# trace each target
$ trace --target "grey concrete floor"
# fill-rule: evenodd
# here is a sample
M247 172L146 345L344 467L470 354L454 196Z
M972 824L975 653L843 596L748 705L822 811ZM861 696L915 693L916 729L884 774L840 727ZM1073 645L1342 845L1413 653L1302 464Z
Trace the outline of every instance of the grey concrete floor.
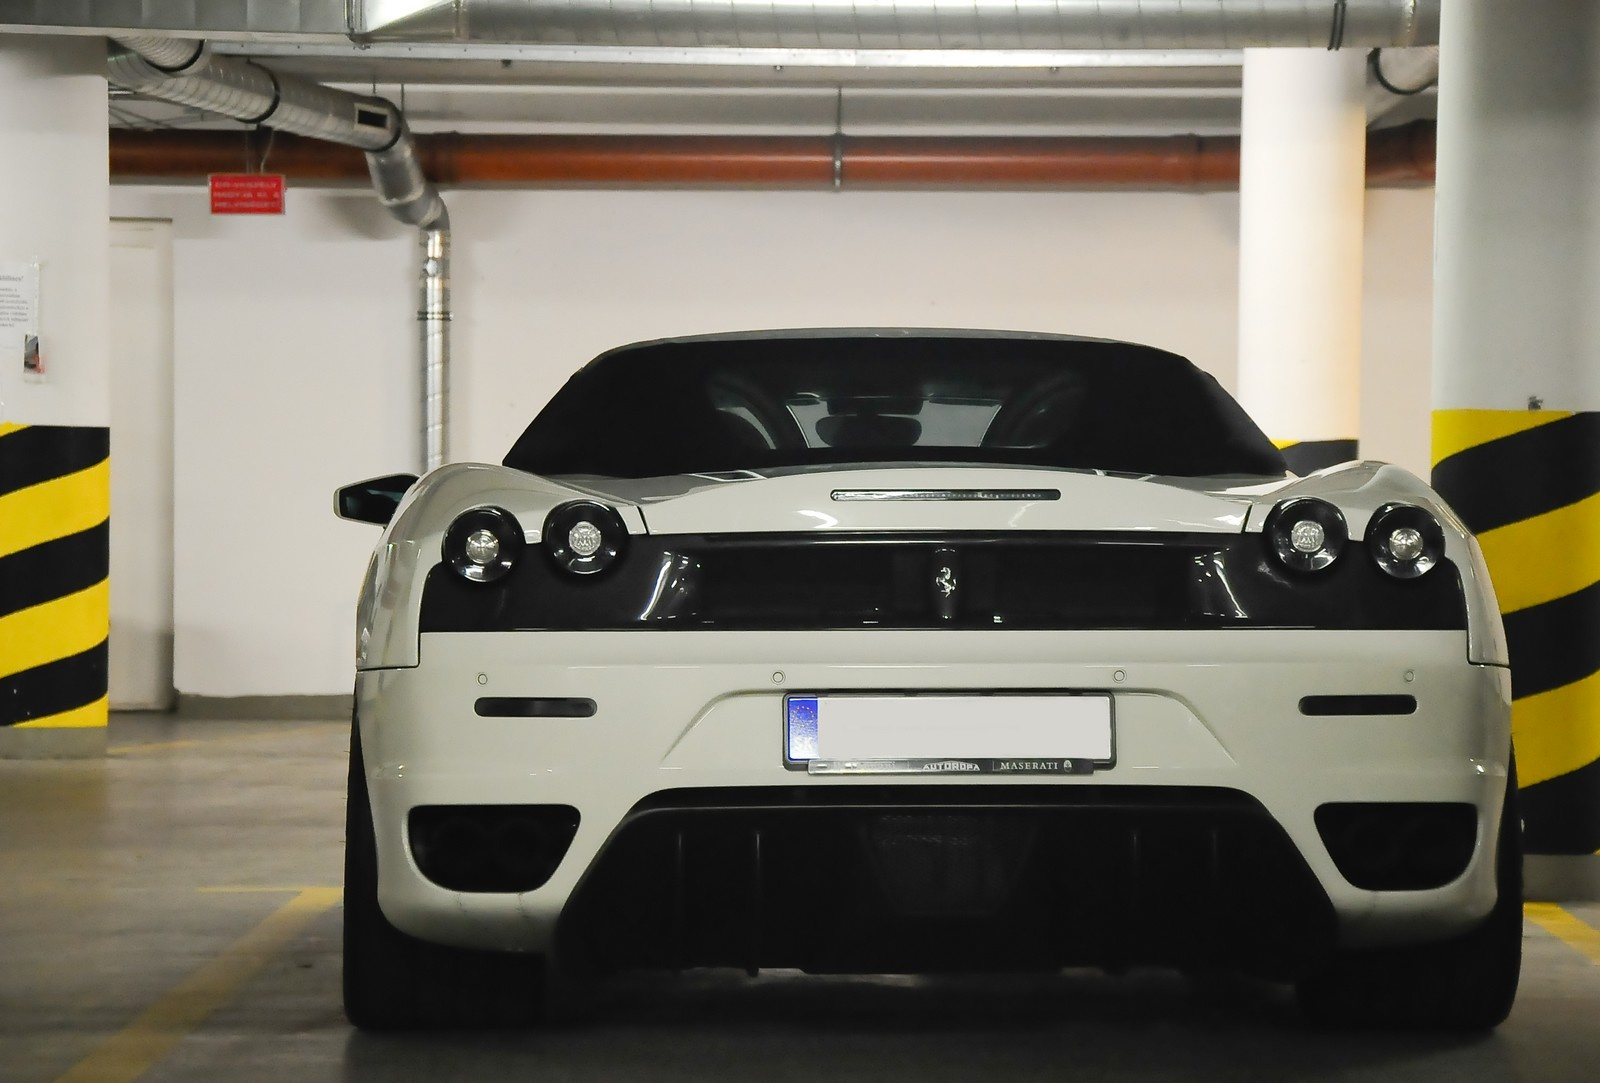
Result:
M1195 983L1164 973L957 980L813 978L781 973L754 980L719 974L629 980L601 990L584 1020L526 1034L369 1036L352 1032L339 1010L339 887L347 723L176 720L161 716L115 716L108 759L93 763L0 762L0 1079L8 1083L427 1080L554 1079L567 1081L692 1080L1147 1080L1592 1081L1600 1079L1600 940L1598 905L1574 905L1566 940L1528 922L1523 990L1511 1020L1491 1036L1467 1039L1324 1034L1303 1026L1285 989L1243 981Z

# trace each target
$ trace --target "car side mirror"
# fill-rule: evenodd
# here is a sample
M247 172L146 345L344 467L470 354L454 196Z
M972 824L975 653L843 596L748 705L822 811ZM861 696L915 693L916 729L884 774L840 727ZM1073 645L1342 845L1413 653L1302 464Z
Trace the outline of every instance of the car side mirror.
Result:
M396 474L361 481L339 488L335 495L335 511L340 518L380 525L389 523L406 491L417 482L419 476L410 474Z

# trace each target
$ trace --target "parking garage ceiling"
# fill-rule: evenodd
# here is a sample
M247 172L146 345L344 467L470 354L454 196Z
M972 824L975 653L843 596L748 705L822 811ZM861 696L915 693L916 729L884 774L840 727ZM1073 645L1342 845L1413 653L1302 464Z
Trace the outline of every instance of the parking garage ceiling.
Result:
M1243 46L1267 43L1325 46L1336 28L1346 48L1423 45L1436 41L1438 0L1349 0L1341 28L1331 22L1333 2L1249 0L1110 0L966 5L958 19L936 0L882 5L901 17L894 27L846 19L825 4L762 4L762 20L738 17L739 0L721 4L572 1L558 5L509 0L346 0L283 0L217 3L206 0L0 0L0 31L114 34L143 33L206 38L218 54L253 57L278 70L401 103L414 131L501 134L803 135L1088 136L1230 135L1238 133ZM238 128L238 122L113 89L109 123L120 128ZM1434 115L1432 93L1376 100L1387 126Z

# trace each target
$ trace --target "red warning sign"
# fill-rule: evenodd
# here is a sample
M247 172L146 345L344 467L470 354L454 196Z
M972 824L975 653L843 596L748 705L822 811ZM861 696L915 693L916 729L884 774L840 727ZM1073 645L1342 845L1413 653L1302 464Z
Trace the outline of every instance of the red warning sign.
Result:
M283 214L284 210L285 176L280 174L217 173L209 175L210 208L212 214Z

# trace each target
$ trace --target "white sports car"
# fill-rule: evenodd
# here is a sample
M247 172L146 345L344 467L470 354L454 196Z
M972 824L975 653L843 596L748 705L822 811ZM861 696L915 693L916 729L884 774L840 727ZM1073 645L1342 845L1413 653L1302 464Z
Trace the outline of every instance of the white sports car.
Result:
M1293 982L1309 1017L1331 1024L1486 1028L1510 1011L1520 965L1520 870L1506 644L1478 545L1434 491L1399 467L1359 461L1300 478L1216 381L1179 356L1136 344L1036 334L878 330L771 332L657 341L608 352L572 376L497 465L463 464L349 486L337 495L341 516L385 525L362 590L347 826L344 990L347 1015L359 1027L510 1024L577 980L634 968L763 967L842 973L1054 970L1074 966L1222 969Z

